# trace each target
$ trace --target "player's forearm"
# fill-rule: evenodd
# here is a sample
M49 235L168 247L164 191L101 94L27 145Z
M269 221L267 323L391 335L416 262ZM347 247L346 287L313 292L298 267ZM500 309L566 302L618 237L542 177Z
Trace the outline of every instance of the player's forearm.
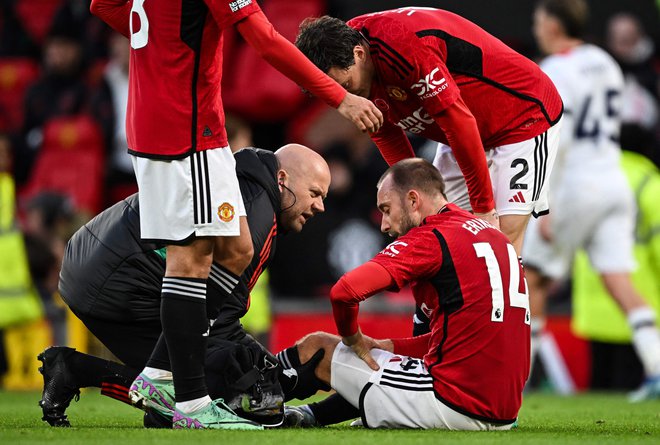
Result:
M332 303L333 315L338 333L342 337L349 337L358 332L358 317L359 307L358 303L334 302Z
M404 355L417 358L423 358L429 350L429 344L431 333L428 333L420 336L405 338L391 339L393 346L393 353L400 355Z
M392 286L393 280L390 274L380 265L371 260L344 275L333 287L330 294L334 317L340 337L349 337L358 332L358 324L357 320L360 302L371 296Z
M391 166L401 160L416 156L410 143L403 130L394 124L388 122L376 133L370 136L378 148L385 161Z
M128 38L130 35L130 27L129 23L130 19L130 13L132 6L132 0L92 0L90 7L90 11L105 22L116 31Z
M346 95L346 91L338 84L320 70L296 48L294 44L290 42L276 31L262 12L258 12L237 23L236 28L249 44L270 64L289 78L334 108L338 107Z
M458 164L465 178L471 205L474 213L487 213L495 208L492 187L484 150L476 120L460 97L456 102L440 114L434 118L445 134Z

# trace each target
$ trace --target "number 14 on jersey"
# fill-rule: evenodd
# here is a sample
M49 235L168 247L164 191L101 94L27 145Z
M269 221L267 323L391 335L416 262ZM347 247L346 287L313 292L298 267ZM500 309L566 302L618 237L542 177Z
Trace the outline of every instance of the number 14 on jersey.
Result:
M495 253L489 243L482 242L473 244L477 257L484 258L489 276L490 280L492 295L492 304L491 321L496 322L503 322L505 309L504 298L504 289L500 265L497 260ZM530 314L528 289L526 280L522 277L524 292L519 292L519 288L521 281L519 262L516 252L512 244L508 244L507 249L510 273L508 290L510 307L525 308L525 316L524 320L526 324L530 325Z

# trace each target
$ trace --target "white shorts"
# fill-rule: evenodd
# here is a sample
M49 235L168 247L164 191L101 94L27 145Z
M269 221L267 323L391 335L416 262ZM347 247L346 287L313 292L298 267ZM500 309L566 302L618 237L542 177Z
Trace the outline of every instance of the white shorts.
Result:
M373 371L350 348L339 342L334 352L331 367L331 386L343 397L361 411L363 426L370 428L405 428L428 429L436 428L454 430L509 430L513 424L502 425L494 424L471 418L456 411L443 404L435 397L432 378L422 360L393 354L379 349L372 349L371 353L381 369Z
M550 216L550 229L553 235L553 242L549 243L542 238L539 229L539 221L530 221L525 236L523 248L523 257L526 264L540 270L543 275L553 278L562 278L567 276L576 252L580 247L586 251L593 266L600 273L633 271L636 265L633 252L634 244L635 210L634 197L625 177L618 168L610 171L606 169L591 173L580 171L566 172L560 185L551 196L553 211Z
M235 160L229 147L197 152L186 158L177 160L161 160L132 156L132 160L139 188L141 239L150 240L180 242L188 240L192 236L238 236L240 232L239 217L246 215L235 170Z
M531 214L535 216L548 213L547 186L559 145L561 120L544 133L532 139L517 143L495 147L485 152L493 189L496 209L499 215L524 215ZM445 192L449 201L467 210L471 210L466 182L462 172L449 146L439 143L433 163L440 172L445 182Z

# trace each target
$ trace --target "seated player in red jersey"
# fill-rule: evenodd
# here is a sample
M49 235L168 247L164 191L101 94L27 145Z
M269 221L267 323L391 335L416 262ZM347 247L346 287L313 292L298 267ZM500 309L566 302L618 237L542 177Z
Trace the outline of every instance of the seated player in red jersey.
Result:
M443 181L437 169L423 159L402 160L384 173L378 184L378 206L383 215L381 229L397 239L368 262L345 274L331 290L334 317L340 337L324 333L311 334L297 344L299 361L306 361L320 348L326 351L316 371L317 377L334 388L351 406L331 415L321 407L323 403L288 408L288 423L298 415L298 424L306 426L331 423L359 414L365 427L477 430L509 429L515 424L522 401L522 392L529 372L530 321L527 291L523 273L514 248L502 233L488 223L446 201ZM431 332L411 338L376 340L362 334L358 322L359 302L389 288L397 290L410 284L416 303L430 319Z
M360 16L345 22L328 16L304 21L295 44L322 70L327 73L348 91L372 100L383 113L385 121L380 130L370 135L389 165L414 154L405 132L416 134L440 143L433 163L438 167L446 183L446 193L449 201L473 212L501 229L509 238L520 255L526 225L531 214L542 214L548 211L545 182L551 171L557 148L562 101L550 79L530 60L519 54L473 23L455 14L434 8L407 7Z

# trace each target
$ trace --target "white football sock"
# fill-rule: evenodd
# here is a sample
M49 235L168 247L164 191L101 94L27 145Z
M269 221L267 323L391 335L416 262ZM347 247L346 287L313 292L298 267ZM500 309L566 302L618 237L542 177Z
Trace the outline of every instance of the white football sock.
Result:
M208 395L203 397L183 402L176 402L176 409L184 413L188 414L202 409L209 405L212 401Z
M632 310L627 314L628 322L633 332L632 339L632 343L637 354L642 364L647 377L660 377L660 333L655 322L655 313L650 307L646 306Z
M141 374L145 375L148 379L165 380L172 380L172 372L155 368L145 367Z

